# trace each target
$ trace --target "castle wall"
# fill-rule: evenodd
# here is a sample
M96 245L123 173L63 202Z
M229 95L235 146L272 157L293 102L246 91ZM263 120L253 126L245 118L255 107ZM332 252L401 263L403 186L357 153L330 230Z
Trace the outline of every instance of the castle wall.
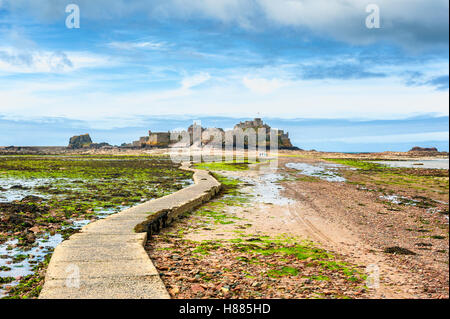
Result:
M152 133L148 138L146 145L159 146L165 146L169 145L170 141L170 134L166 132L163 132L159 133Z
M236 143L236 133L241 132L244 136L244 145L248 145L249 135L251 140L256 137L256 143L260 142L265 139L258 136L259 129L264 129L266 137L265 142L266 146L270 145L270 134L271 130L270 126L266 124L259 118L255 118L254 120L250 121L241 122L236 125L233 130L225 132L221 129L216 133L217 129L209 131L201 127L197 128L197 124L191 125L187 131L190 137L190 142L192 145L194 132L198 129L201 134L202 144L204 145L217 146L227 144L227 145ZM133 142L133 146L138 147L153 146L164 147L168 147L172 142L175 143L175 141L170 141L170 132L158 132L154 133L149 130L149 136L143 137L138 141ZM282 130L278 130L278 142L279 148L292 148L288 133L286 133ZM246 131L253 128L254 132Z

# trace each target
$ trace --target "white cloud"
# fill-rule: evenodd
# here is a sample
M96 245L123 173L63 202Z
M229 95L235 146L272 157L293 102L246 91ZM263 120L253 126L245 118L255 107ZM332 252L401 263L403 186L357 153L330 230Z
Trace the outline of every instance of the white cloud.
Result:
M213 81L207 86L198 86L211 78L210 74L198 74L187 78L180 83L180 87L172 90L115 91L110 88L95 87L91 90L83 90L83 85L90 86L82 80L59 82L32 85L28 82L19 82L6 86L0 85L1 106L0 114L11 116L25 114L32 116L66 117L85 120L101 118L106 114L110 117L121 117L147 115L202 115L253 116L258 113L263 117L269 116L287 118L303 117L308 118L358 118L379 119L402 118L425 113L434 113L448 116L448 91L436 91L428 87L405 87L401 81L393 78L339 81L335 80L292 81L269 94L261 94L248 89L233 77L218 83Z
M246 87L252 91L256 93L263 94L268 94L273 92L285 85L285 82L281 80L277 79L273 79L257 78L252 78L244 77L242 81L245 86Z
M146 41L137 42L116 41L108 43L109 47L118 49L127 50L141 49L152 50L160 50L166 47L168 45L164 42L160 42Z
M21 49L9 46L10 47L0 47L0 72L7 73L64 73L74 71L83 68L94 67L98 67L112 64L111 60L102 56L86 52L63 52L33 49L29 50Z
M448 45L448 12L449 4L447 0L424 1L420 0L380 0L376 1L368 0L343 0L339 1L321 0L257 0L269 21L286 26L307 28L317 34L330 36L336 39L356 44L368 44L380 40L391 40L398 43L413 49L418 43L427 44L439 43ZM380 7L381 28L370 30L365 27L365 20L368 15L365 10L368 4L374 3Z
M62 72L67 71L73 68L73 63L64 52L33 51L17 50L8 46L7 48L0 48L0 71L12 73L50 72Z
M200 73L193 76L187 77L182 80L182 89L186 90L197 86L204 83L208 81L211 77L209 73Z

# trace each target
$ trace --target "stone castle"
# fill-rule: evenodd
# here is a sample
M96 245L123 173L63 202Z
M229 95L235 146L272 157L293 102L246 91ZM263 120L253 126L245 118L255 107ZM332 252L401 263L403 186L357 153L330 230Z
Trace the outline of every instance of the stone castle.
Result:
M254 120L250 121L241 122L236 125L235 125L234 129L240 128L240 129L244 130L249 129L253 129L257 130L263 128L261 129L265 129L266 135L266 141L269 141L269 136L271 129L272 128L268 125L263 123L262 119L260 118L255 118ZM291 142L289 137L289 133L284 133L284 130L278 130L277 132L278 136L278 140L279 148L284 149L291 149L295 147L291 144Z
M154 147L167 147L178 141L171 140L171 132L155 132L149 131L149 135L142 137L138 140L124 146L137 148ZM254 120L250 121L241 122L235 125L231 133L241 130L245 132L247 130L252 129L256 132L261 132L262 128L266 136L261 139L266 141L266 147L269 147L270 143L270 137L271 127L263 122L261 118L255 118ZM216 135L218 131L221 136L221 140L224 141L223 147L228 137L224 130L220 128L216 129L206 129L196 124L192 124L188 129L187 132L190 136L190 144L194 144L194 132L200 132L203 146L212 143L213 139L210 134L211 130L214 130ZM290 140L289 135L282 130L277 131L279 149L296 149L292 144ZM247 146L248 141L244 140L244 145ZM234 139L233 143L236 143Z
M153 132L149 130L149 135L147 136L141 137L139 140L132 142L132 146L135 147L165 147L169 145L170 145L171 141L170 140L170 132Z

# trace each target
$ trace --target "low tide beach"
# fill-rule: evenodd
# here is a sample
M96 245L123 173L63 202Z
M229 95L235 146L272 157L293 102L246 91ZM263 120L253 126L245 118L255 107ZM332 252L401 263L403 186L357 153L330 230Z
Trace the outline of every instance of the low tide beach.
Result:
M268 161L208 162L194 164L199 168L210 171L224 186L222 193L210 202L184 215L169 227L148 239L146 249L169 293L174 298L448 298L448 158L405 159L406 154L352 154L293 151L283 151ZM48 262L55 247L87 224L148 200L169 194L192 184L192 175L171 161L164 149L123 154L77 153L47 156L5 155L0 157L0 258L1 298L37 298L42 287ZM371 267L378 271L379 287L368 285Z

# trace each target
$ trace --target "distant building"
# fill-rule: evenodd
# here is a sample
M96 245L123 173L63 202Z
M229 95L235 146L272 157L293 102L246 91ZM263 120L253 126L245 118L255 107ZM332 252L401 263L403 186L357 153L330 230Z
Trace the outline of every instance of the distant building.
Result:
M149 133L147 145L154 146L164 146L170 144L170 132L160 132L152 133L150 130Z
M243 129L250 128L265 128L269 130L270 130L270 126L264 124L261 118L255 118L254 120L250 121L241 122L235 125L234 129L239 128Z
M263 122L261 118L256 118L251 121L240 122L239 124L235 125L234 130L239 129L245 130L254 129L257 133L261 129L265 129L267 146L269 146L270 141L270 137L271 127ZM290 141L289 134L284 132L283 130L277 130L278 140L278 144L280 149L284 149L293 148L293 146Z
M149 135L147 136L141 137L139 140L132 142L132 146L135 147L167 147L170 143L170 132L153 132L149 131Z

